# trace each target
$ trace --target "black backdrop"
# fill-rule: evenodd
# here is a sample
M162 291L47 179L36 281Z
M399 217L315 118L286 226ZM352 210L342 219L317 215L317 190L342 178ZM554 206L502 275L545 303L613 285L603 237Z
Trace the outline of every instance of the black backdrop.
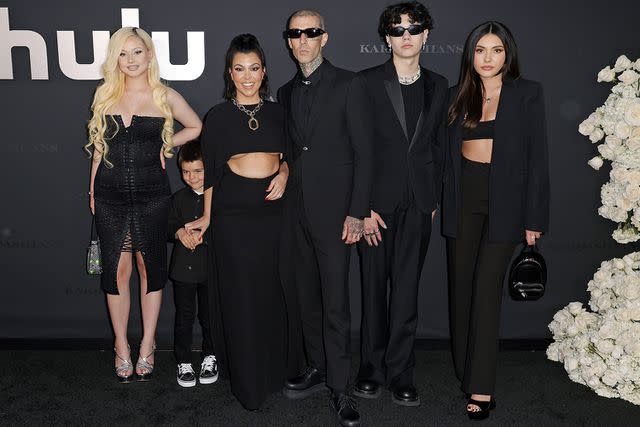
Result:
M357 71L388 59L376 34L377 18L388 1L255 1L232 2L144 0L90 2L84 1L3 0L0 4L0 177L2 181L0 217L0 338L109 338L110 330L99 280L85 274L84 261L90 222L87 199L89 163L81 149L85 141L85 128L95 80L82 80L66 65L74 53L60 31L74 31L77 62L93 63L93 31L113 31L121 26L121 8L138 8L139 25L149 31L168 32L171 64L191 64L185 74L198 75L198 59L205 59L203 72L195 80L169 81L201 115L221 99L223 55L232 36L249 31L259 38L266 52L273 90L286 81L296 71L281 35L287 16L298 8L316 8L325 15L330 38L324 53L334 64ZM451 84L456 82L464 39L472 27L488 19L500 20L510 26L518 42L524 76L543 82L546 96L552 183L551 232L539 243L549 267L548 295L536 303L517 303L504 299L501 335L505 338L542 338L550 336L546 327L555 311L570 301L587 299L586 284L601 261L633 250L632 245L617 245L609 236L614 224L597 216L600 185L607 179L608 167L596 173L585 164L595 151L587 139L576 133L579 122L604 101L610 87L595 82L596 72L625 52L632 60L640 56L640 40L636 19L640 12L640 1L617 1L615 7L599 1L534 1L486 0L479 2L456 0L434 0L426 2L436 22L421 60L424 65L448 77ZM446 281L443 238L434 232L421 282L419 338L443 338L447 336ZM169 340L172 328L173 294L166 291L157 332L161 341ZM354 251L351 273L353 332L357 331L360 315L358 261ZM12 32L8 29L35 31L43 40L30 51L23 47L11 48L11 40L39 39L36 34ZM174 191L181 186L174 160L167 163ZM140 326L138 310L132 309L131 337L139 335ZM204 36L204 58L197 50L198 32ZM187 31L192 31L193 53L187 54Z

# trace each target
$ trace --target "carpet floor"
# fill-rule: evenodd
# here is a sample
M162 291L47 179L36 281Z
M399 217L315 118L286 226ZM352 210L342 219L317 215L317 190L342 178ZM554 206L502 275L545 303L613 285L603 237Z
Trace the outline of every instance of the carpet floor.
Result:
M328 393L319 393L304 400L292 401L279 394L271 396L259 411L251 412L244 410L231 394L228 380L222 374L217 383L185 389L176 384L173 354L168 351L156 352L156 376L148 383L119 384L109 370L113 355L103 351L0 351L0 426L84 425L135 426L146 425L181 426L327 426L337 425L328 404ZM606 426L639 426L640 408L625 401L600 397L587 388L570 381L560 364L548 361L542 351L504 351L500 353L496 394L497 406L488 420L478 423L468 422L465 412L465 399L455 382L449 351L418 351L415 380L423 404L416 408L399 407L392 402L388 390L377 400L357 399L364 426L435 426L480 425L564 426L571 425Z

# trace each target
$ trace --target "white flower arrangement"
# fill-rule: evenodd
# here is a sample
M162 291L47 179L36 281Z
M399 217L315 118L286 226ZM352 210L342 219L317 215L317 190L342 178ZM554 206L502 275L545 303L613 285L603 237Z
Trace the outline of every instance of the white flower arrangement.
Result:
M555 341L547 348L547 356L550 360L562 362L571 380L590 387L600 396L621 398L640 406L640 252L634 252L623 257L602 262L600 267L586 288L590 294L589 311L579 302L573 302L555 314L549 327ZM597 82L616 82L604 104L579 125L578 131L589 138L592 143L600 143L597 147L599 155L587 161L591 167L599 171L605 160L611 161L610 180L601 187L601 203L597 213L619 224L612 236L619 244L640 241L640 59L633 62L622 54L613 66L607 66L598 73Z
M640 406L640 252L634 252L623 257L602 262L601 266L587 286L591 295L589 303L592 312L587 311L580 302L573 302L555 314L549 328L553 334L554 341L547 350L547 356L550 360L562 362L571 380L592 388L598 395L625 399Z
M597 147L599 155L587 161L591 167L599 171L606 159L612 162L611 180L601 188L602 205L597 212L603 217L618 223L618 227L611 235L618 243L628 243L640 240L640 58L633 62L623 54L616 61L613 67L608 66L598 72L597 82L614 82L611 92L604 104L593 112L579 126L578 131L589 138L592 143L600 143Z

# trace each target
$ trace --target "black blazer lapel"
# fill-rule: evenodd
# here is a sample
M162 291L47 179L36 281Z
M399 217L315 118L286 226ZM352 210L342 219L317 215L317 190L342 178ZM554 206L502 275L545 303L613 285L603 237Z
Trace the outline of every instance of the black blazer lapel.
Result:
M401 89L392 60L390 60L385 63L384 68L385 77L384 78L384 85L389 98L396 114L396 117L403 130L405 137L408 142L409 138L406 123L406 119Z
M417 122L415 131L412 137L408 150L412 148L422 131L423 127L428 129L433 123L434 118L432 113L430 115L434 94L434 88L435 84L431 78L429 77L426 69L422 68L422 74L424 77L424 98L423 109L420 114Z
M511 129L512 126L510 118L511 113L514 109L513 106L517 105L517 93L513 89L514 82L510 81L507 81L503 83L501 90L496 113L493 143L492 146L492 157L500 156L501 150L500 140L502 139L501 130L506 129Z

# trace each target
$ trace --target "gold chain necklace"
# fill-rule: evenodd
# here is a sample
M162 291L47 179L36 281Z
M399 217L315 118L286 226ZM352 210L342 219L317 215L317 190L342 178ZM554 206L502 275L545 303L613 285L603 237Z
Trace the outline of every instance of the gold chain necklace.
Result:
M238 109L246 114L250 117L248 121L248 125L251 130L254 131L258 129L260 125L258 120L255 118L255 114L257 114L264 103L262 98L256 107L252 110L248 110L244 105L238 103L236 99L232 97L232 102Z

